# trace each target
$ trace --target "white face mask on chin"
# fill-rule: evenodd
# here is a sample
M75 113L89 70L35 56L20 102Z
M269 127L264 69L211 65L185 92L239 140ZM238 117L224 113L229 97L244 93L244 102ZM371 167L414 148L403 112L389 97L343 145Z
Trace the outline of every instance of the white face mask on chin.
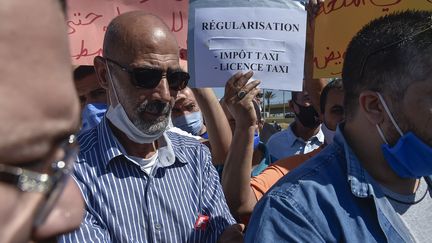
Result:
M336 131L330 130L325 124L325 122L323 122L321 126L322 131L324 135L326 144L328 145L333 143L334 138Z
M154 142L156 140L161 137L164 132L170 128L171 121L168 122L168 126L164 129L161 129L161 131L155 134L147 134L138 129L132 122L129 118L119 100L113 83L111 74L107 63L105 63L110 81L113 87L114 95L117 105L113 108L112 104L110 105L106 114L107 119L116 127L124 133L125 133L128 138L134 142L141 144L145 144ZM171 119L169 115L167 119Z

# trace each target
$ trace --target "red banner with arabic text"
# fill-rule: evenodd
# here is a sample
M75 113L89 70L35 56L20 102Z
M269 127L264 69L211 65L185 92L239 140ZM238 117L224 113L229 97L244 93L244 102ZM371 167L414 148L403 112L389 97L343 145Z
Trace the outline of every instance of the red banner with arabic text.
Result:
M102 55L102 47L104 34L107 26L111 20L122 13L135 10L143 10L158 16L162 18L175 35L179 45L180 57L185 60L188 14L188 0L68 0L68 13L67 28L70 44L70 49L73 65L93 65L93 58L98 55Z

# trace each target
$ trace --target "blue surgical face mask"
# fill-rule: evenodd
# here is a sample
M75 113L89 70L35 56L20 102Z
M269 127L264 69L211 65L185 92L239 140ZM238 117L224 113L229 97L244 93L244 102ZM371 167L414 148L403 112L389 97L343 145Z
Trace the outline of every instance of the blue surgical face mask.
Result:
M411 132L403 133L397 124L385 102L381 94L377 93L380 100L383 105L386 112L396 129L401 136L397 142L393 147L390 147L380 127L376 124L378 132L385 143L381 147L386 160L397 175L403 178L420 178L420 177L432 175L432 148L426 144L413 133Z
M198 112L193 112L189 114L180 116L173 119L172 121L174 126L179 128L194 135L198 136L203 126L203 120L202 115L200 111L196 111Z
M259 145L260 139L259 133L256 131L255 130L254 139L254 147L253 147L255 151L257 149Z
M80 132L84 132L91 129L97 125L99 124L105 113L107 109L107 104L101 103L96 103L92 104L87 104L84 108L82 112L82 127Z

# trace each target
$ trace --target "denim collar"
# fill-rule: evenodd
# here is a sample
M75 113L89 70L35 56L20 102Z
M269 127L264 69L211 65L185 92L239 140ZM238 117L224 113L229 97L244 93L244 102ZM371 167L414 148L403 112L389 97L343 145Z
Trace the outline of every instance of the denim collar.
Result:
M109 125L108 121L105 116L104 118L98 126L98 132L100 135L99 146L100 144L100 153L102 156L103 162L107 167L109 163L115 158L119 156L128 156L125 150L118 140L114 135ZM168 136L166 131L158 140L158 161L157 167L166 167L170 166L175 163L176 159L172 145L171 141ZM185 163L184 160L181 160L182 163Z
M334 142L337 146L341 147L345 156L347 167L347 179L349 183L351 190L352 194L358 197L363 198L367 197L373 194L373 192L370 179L371 179L367 172L361 165L361 163L348 144L343 134L344 124L341 124L337 126Z
M340 147L344 151L347 168L347 178L353 195L360 198L372 197L376 206L377 210L378 219L381 227L385 233L389 242L414 242L412 236L400 217L395 213L393 208L386 198L378 183L373 179L361 165L359 160L346 141L343 134L344 124L340 124L337 129L334 141L335 145ZM430 183L432 178L426 176L426 180ZM394 233L387 233L392 232Z
M346 141L343 132L345 123L341 123L343 124L339 124L336 130L336 134L334 139L334 143L342 148L345 155L347 166L347 179L350 185L352 194L358 197L363 198L367 197L372 195L380 197L382 193L380 190L374 191L373 187L374 188L379 188L377 183L374 180L362 166L359 160L350 147ZM425 177L426 181L431 188L432 186L432 175Z

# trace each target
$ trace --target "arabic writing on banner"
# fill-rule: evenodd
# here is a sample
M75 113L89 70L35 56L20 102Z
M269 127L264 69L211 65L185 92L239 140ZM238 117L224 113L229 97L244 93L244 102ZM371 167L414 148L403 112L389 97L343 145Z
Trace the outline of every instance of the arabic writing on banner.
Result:
M302 89L306 26L306 11L299 9L256 7L232 7L230 8L199 8L195 10L194 47L194 56L189 55L189 63L195 67L195 72L191 72L196 87L224 87L227 79L239 71L246 72L250 70L254 71L253 78L261 80L261 88L293 90L297 91Z
M409 9L428 10L432 10L432 0L326 0L322 6L316 19L315 31L314 56L314 78L320 78L341 77L343 63L347 46L352 37L366 24L371 20L384 15L397 11Z
M74 65L93 65L93 58L98 55L102 55L102 47L104 35L107 27L110 21L117 16L123 13L135 10L143 10L147 12L158 16L162 18L175 35L178 42L181 59L186 60L186 42L188 14L188 0L90 0L68 0L68 11L67 30L69 38L72 61Z

